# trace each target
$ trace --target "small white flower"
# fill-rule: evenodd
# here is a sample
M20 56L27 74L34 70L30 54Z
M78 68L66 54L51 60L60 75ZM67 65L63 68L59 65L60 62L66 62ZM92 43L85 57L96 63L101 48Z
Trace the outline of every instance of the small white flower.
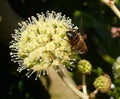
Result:
M41 73L45 74L45 73L48 69L50 66L54 66L59 64L60 63L55 60L58 59L62 64L65 62L69 60L71 60L71 56L73 55L69 41L66 35L66 31L68 31L68 28L73 29L78 29L71 23L71 19L65 17L65 15L63 16L62 17L61 13L57 13L53 11L51 12L47 11L46 14L40 13L42 14L37 14L37 18L33 17L33 16L24 22L19 23L20 28L19 28L15 30L15 34L12 34L13 41L12 39L10 47L12 51L11 54L10 52L13 61L18 63L20 66L18 69L19 73L20 72L25 69L27 69L29 72L26 74L28 77L35 72L37 72L37 77L41 75Z
M120 58L119 56L116 60L116 61L113 66L112 68L113 70L114 77L116 78L120 77Z

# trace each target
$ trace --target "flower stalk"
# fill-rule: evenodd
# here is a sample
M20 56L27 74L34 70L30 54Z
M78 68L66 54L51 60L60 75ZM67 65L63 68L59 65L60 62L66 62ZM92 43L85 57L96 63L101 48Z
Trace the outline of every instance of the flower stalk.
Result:
M89 98L91 99L95 98L95 97L99 90L96 88L94 91L89 94Z
M83 90L85 91L83 93L80 91L72 84L71 83L64 74L64 73L61 68L60 66L55 66L54 69L58 71L57 72L58 74L65 83L75 94L79 96L83 99L89 99L89 98L86 94L86 87L84 86Z
M120 12L117 7L113 4L109 5L109 6L112 10L118 17L119 19L120 17Z
M79 91L68 79L65 75L62 69L62 67L64 67L60 62L58 58L57 60L57 58L51 51L50 53L52 58L55 58L53 60L59 61L57 63L59 64L56 66L54 66L55 72L56 70L58 74L65 83L75 94L79 96L83 99L89 99L87 94L85 80L85 75L83 75L83 92Z
M82 83L83 93L87 95L87 91L86 80L86 75L84 73L82 76Z
M107 5L109 7L110 7L113 12L118 16L119 19L120 17L120 12L118 8L117 8L115 4L115 0L100 0Z

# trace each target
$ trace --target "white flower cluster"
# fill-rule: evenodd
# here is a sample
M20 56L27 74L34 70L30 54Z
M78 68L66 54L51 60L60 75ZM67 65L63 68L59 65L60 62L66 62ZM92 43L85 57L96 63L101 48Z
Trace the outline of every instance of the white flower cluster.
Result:
M113 70L114 77L116 78L120 77L120 58L119 56L116 60L116 61L113 66L112 68Z
M62 63L63 63L68 60L70 60L70 58L72 54L71 46L68 39L66 35L66 30L67 32L69 28L72 29L77 29L76 27L72 27L75 26L71 23L71 19L65 17L65 15L63 16L62 17L61 13L57 13L53 11L51 12L47 11L46 14L40 13L42 14L37 14L37 18L33 17L33 16L26 21L24 22L19 23L20 28L15 30L15 34L12 34L13 41L12 39L10 47L12 51L11 54L10 52L13 61L16 62L18 62L20 66L18 69L19 73L20 72L25 69L29 70L28 74L27 72L28 77L35 72L37 72L37 76L40 76L42 72L44 75L45 73L48 69L51 66L58 65L58 62L54 61L57 59Z

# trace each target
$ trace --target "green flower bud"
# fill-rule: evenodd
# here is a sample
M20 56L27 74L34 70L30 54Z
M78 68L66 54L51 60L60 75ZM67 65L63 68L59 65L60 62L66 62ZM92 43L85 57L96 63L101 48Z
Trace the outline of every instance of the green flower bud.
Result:
M91 73L92 67L89 61L88 61L84 59L83 59L79 61L78 64L78 71L84 74L88 74Z
M105 74L104 75L100 75L99 78L98 76L94 82L94 84L93 84L95 88L97 88L100 92L104 93L109 91L111 86L111 80L109 76L110 75Z

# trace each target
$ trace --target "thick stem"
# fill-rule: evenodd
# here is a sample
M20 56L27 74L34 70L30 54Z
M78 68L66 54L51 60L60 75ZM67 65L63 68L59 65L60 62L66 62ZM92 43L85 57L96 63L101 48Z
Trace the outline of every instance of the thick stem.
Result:
M88 95L85 94L80 91L72 84L71 83L67 78L62 70L60 66L55 66L54 69L58 71L57 72L58 74L65 83L72 91L83 99L89 99Z
M118 16L119 19L120 17L120 13L119 9L115 6L115 0L101 0L102 2L109 6L114 13Z
M54 68L57 72L58 74L65 83L75 94L79 96L83 99L89 99L89 96L85 94L80 91L72 84L64 73L62 69L62 67L64 67L61 63L59 59L50 51L49 51L51 58L54 58L52 59L58 61L57 64L58 62L57 66L54 66Z
M87 95L87 91L86 80L86 75L84 73L82 76L82 83L83 93Z

